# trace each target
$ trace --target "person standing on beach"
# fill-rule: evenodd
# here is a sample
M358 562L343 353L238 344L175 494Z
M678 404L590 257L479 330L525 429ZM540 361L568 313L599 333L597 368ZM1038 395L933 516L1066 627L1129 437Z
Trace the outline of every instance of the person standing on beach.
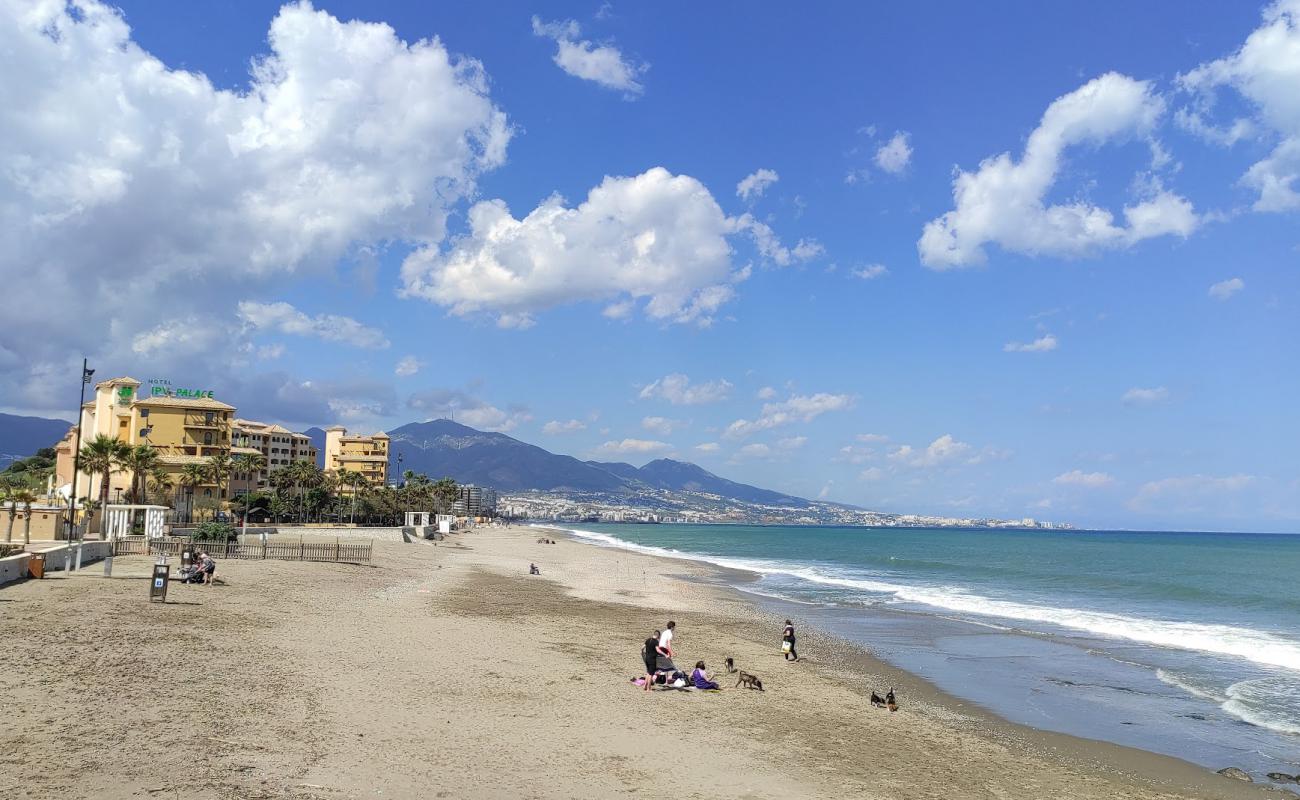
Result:
M654 683L657 666L657 659L659 647L659 631L655 631L653 635L645 640L642 652L646 674L644 689L646 691L650 691Z
M795 646L796 641L795 630L791 620L787 619L785 625L782 636L784 659L798 661L799 658Z
M673 656L672 643L676 622L670 620L661 634L658 643L659 648L670 660Z

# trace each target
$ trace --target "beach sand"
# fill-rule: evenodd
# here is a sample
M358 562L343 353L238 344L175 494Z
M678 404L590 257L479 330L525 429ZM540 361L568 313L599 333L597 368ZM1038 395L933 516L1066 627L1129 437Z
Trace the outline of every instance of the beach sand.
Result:
M593 546L526 528L483 528L439 543L377 543L374 566L279 562L220 562L221 586L171 585L166 605L147 602L147 557L118 558L112 580L96 565L72 576L30 581L0 590L0 798L448 798L654 797L693 798L1259 798L1285 795L1221 777L1175 759L1016 726L946 695L838 640L801 630L799 663L785 663L779 651L780 621L764 618L738 592L708 583L706 567ZM766 692L735 689L723 674L723 692L641 691L627 681L639 672L641 642L670 617L676 620L679 667L703 659L718 673L726 656L762 678ZM894 715L868 705L869 691L895 687L903 707ZM537 544L539 535L555 536L558 544Z

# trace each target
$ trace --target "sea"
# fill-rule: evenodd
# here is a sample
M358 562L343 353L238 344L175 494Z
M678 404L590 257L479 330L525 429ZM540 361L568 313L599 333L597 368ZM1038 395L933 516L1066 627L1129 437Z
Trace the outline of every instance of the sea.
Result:
M1300 535L1149 532L574 523L557 526L592 544L719 566L720 579L749 594L766 610L863 645L875 655L1016 723L1171 755L1214 769L1235 765L1266 783L1266 772L1300 773Z

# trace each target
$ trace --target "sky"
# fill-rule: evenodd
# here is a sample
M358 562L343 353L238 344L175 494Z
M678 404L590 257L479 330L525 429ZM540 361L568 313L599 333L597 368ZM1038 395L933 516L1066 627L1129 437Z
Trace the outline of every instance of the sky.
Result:
M340 424L365 432L443 416L586 459L643 463L662 456L689 460L733 480L883 511L1039 519L1101 527L1300 532L1300 0L1264 4L1204 2L1021 4L550 3L546 4L72 2L0 0L0 275L7 289L0 339L0 410L72 418L81 357L103 377L122 374L212 390L246 416L299 428Z

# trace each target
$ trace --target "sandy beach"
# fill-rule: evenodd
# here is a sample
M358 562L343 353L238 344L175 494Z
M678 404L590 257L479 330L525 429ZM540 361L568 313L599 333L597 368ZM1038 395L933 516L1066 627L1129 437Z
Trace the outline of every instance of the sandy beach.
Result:
M598 547L528 528L484 528L440 542L377 543L374 566L281 562L221 562L222 586L172 586L165 606L147 602L147 557L118 558L112 580L98 567L0 589L0 797L11 798L463 798L527 797L826 798L1238 798L1286 796L1162 756L1017 726L961 702L841 641L803 630L800 663L785 663L779 651L780 621L760 616L740 593L708 583L704 567ZM703 660L718 673L726 656L763 679L766 692L737 689L723 676L723 692L639 691L627 681L640 670L640 642L669 618L677 620L678 665ZM903 707L894 715L868 705L869 692L894 686Z

